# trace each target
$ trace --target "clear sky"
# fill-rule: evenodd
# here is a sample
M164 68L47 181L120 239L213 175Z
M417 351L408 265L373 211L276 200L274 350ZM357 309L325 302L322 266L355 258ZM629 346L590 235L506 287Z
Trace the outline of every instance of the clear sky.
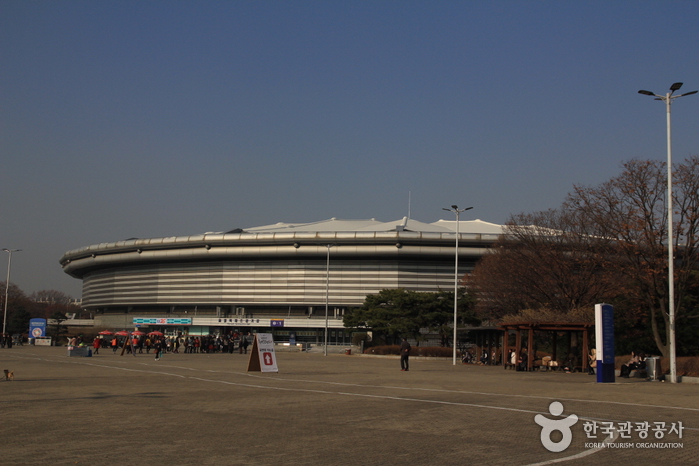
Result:
M64 274L57 260L68 250L121 239L187 235L283 222L306 222L330 218L394 220L407 215L411 197L411 217L428 223L454 215L440 210L453 204L475 207L461 218L504 223L511 214L544 210L560 205L574 184L596 185L619 173L621 162L633 158L666 160L665 104L636 93L641 88L664 94L673 82L684 82L683 92L699 89L699 1L205 1L79 1L0 0L0 248L23 249L13 255L11 280L27 293L52 288L80 298L81 282ZM673 109L673 151L676 161L699 152L699 94L676 100ZM0 280L4 281L8 256L0 258Z

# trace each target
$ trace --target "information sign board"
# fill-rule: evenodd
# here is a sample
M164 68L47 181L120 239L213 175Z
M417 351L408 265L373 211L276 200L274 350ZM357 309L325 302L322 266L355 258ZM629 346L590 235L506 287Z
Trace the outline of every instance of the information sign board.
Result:
M47 323L46 319L38 318L33 318L35 319L30 319L29 338L39 338L46 337L46 329Z
M596 364L597 380L598 383L611 383L615 382L615 375L614 370L615 360L614 337L614 318L613 307L608 304L595 304L595 329L597 366Z
M256 333L248 364L248 371L273 372L278 372L278 368L275 355L273 335L268 333Z

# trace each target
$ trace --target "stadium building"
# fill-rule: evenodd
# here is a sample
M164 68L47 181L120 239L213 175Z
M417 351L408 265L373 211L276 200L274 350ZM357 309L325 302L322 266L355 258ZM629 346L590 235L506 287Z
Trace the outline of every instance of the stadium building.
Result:
M180 237L134 239L88 246L66 252L59 261L66 273L83 281L82 306L93 313L96 327L114 329L141 327L173 334L207 335L234 332L272 332L276 341L323 342L327 312L328 344L348 344L352 338L342 325L342 317L348 308L360 306L368 294L375 294L383 289L400 288L417 291L452 290L454 285L455 241L456 222L441 220L429 224L406 218L392 222L369 220L340 220L335 218L319 222L292 224L287 223ZM459 222L459 275L469 272L502 233L502 226L477 220Z

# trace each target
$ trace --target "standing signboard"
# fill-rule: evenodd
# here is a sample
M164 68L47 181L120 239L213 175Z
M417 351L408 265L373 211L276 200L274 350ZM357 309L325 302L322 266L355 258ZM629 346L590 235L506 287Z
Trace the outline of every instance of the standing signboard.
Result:
M597 383L615 383L615 377L614 325L613 306L606 304L595 304L595 324L597 368Z
M256 333L249 359L247 371L278 372L278 370L274 348L274 344L273 335L268 333Z
M46 337L46 332L47 320L40 318L33 318L35 319L30 319L29 338L41 338Z

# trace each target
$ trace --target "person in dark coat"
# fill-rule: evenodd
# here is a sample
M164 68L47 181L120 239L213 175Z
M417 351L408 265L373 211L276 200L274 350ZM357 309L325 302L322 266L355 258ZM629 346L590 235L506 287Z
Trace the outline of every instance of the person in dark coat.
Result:
M409 356L411 347L406 338L402 338L400 349L400 357L401 371L409 371Z
M157 361L162 357L163 345L163 341L159 338L155 340L154 348L155 354L155 361Z

